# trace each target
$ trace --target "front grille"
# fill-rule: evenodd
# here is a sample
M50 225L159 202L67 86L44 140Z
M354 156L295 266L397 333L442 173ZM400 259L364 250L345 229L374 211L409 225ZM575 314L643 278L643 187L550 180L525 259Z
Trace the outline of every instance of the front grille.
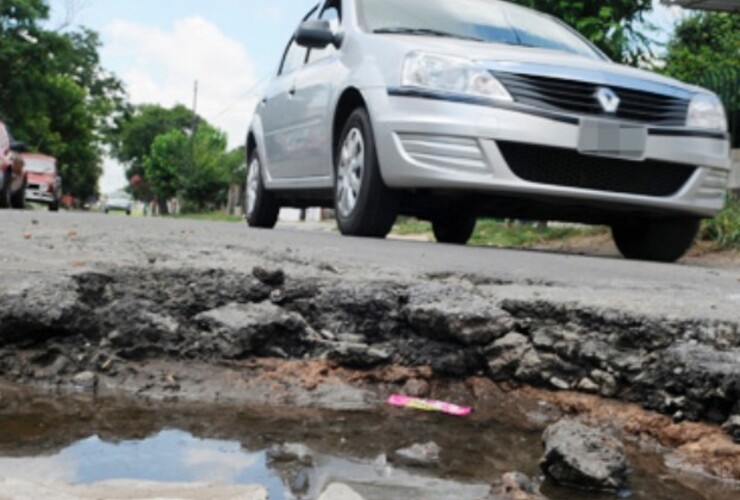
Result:
M657 93L580 81L534 75L498 71L493 73L508 90L516 102L546 109L617 118L664 126L685 126L689 104L689 100ZM595 95L600 87L608 87L618 95L621 101L618 111L614 114L609 114L604 111Z
M38 184L29 184L27 187L28 189L33 190L40 190L41 186Z
M584 189L660 197L667 197L675 194L689 181L697 167L651 160L639 162L585 155L573 150L501 141L498 145L512 172L520 178L530 182Z

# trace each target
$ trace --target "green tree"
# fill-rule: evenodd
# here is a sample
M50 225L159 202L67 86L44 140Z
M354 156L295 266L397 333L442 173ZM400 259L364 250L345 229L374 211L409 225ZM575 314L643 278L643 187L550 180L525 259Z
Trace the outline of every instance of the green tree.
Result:
M191 141L191 147L192 155L183 179L183 197L185 202L200 212L207 206L215 207L225 200L231 173L229 169L228 157L226 153L227 147L227 138L225 133L206 123L201 123Z
M65 192L83 200L95 194L100 175L104 140L113 117L125 108L125 93L119 80L101 68L98 50L101 43L96 33L84 29L61 33L45 29L44 22L50 13L47 0L1 0L0 5L0 66L3 70L0 88L0 114L8 122L17 138L27 143L31 149L51 155L58 159L65 182Z
M190 160L189 153L189 139L182 130L173 130L155 138L151 146L151 151L143 160L143 168L145 176L153 193L159 202L160 206L160 213L165 216L168 212L166 201L176 196L180 190L184 173Z
M652 0L612 0L608 2L601 0L511 0L518 3L552 15L566 22L592 42L611 58L616 61L635 65L651 55L651 40L648 34L655 29L645 19L645 14L652 9Z
M699 82L706 74L718 71L733 72L740 73L740 16L736 15L719 13L700 13L685 18L679 23L672 38L668 43L665 58L665 73L681 80L692 82Z

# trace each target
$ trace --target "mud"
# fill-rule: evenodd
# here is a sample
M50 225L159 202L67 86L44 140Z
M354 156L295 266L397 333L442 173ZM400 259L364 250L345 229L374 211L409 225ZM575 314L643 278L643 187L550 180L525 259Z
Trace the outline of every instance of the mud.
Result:
M705 430L685 440L660 439L643 420L638 427L661 442L697 456L705 443L716 452L704 472L740 480L740 448L729 436L737 434L731 424L740 412L740 325L730 322L668 319L545 301L501 300L502 288L509 284L440 274L423 281L406 279L353 282L351 278L290 276L278 269L257 268L249 275L223 270L169 270L150 268L119 268L78 274L0 292L0 373L6 382L50 388L63 388L102 394L124 391L163 400L224 401L354 410L378 407L378 386L425 396L435 380L486 380L508 388L535 387L547 394L594 394L590 402L598 408L606 398L633 403L660 414L661 429L675 424L680 434L694 427L680 422L701 422ZM461 399L480 404L472 389Z

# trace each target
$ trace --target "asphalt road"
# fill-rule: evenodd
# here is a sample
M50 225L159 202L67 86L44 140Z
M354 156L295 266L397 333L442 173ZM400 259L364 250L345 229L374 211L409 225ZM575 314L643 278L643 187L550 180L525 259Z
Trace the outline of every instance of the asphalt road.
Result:
M0 289L26 286L35 280L47 282L73 273L117 266L156 266L170 268L224 268L248 273L257 264L284 268L288 274L339 277L357 282L373 279L408 281L448 273L471 276L497 299L516 298L579 303L586 306L606 307L653 316L726 320L736 322L740 319L740 269L711 268L626 261L618 258L593 257L532 251L448 246L425 242L385 241L345 238L331 232L301 230L292 226L266 231L248 229L245 225L184 220L141 218L80 213L15 212L4 211L0 213Z

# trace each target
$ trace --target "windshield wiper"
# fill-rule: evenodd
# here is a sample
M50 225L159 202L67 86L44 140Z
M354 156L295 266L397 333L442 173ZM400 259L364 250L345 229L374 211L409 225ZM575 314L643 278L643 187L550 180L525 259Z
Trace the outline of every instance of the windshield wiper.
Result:
M373 33L378 34L402 34L406 35L429 36L452 38L475 41L482 42L486 42L486 40L481 38L452 33L439 30L423 28L390 27L388 28L379 28L374 30Z

